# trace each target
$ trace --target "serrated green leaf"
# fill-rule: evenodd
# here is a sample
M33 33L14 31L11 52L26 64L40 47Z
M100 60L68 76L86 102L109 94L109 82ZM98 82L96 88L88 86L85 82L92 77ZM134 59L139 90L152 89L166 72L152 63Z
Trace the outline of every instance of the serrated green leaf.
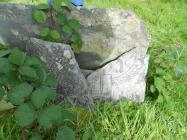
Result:
M32 136L31 137L29 140L42 140L42 138L40 136L36 135Z
M10 55L9 55L8 59L10 63L18 65L22 65L24 63L26 56L26 54L18 49L16 48L12 50Z
M21 66L19 69L19 71L22 76L26 76L32 78L36 78L37 76L35 69L31 68L33 67L27 66Z
M3 100L1 100L0 103L0 112L7 111L14 108L16 107L10 103Z
M36 90L32 93L31 99L33 103L37 108L41 108L45 103L48 99L49 102L49 100L53 100L55 97L55 93L49 89L47 88L40 88Z
M23 104L19 106L18 107L15 111L15 116L18 122L18 123L21 127L25 127L26 126L31 125L36 118L37 115L34 109L28 104Z
M34 84L35 84L35 87L41 86L45 81L47 77L47 75L45 69L41 67L36 67L35 70L37 74L38 77L37 78Z
M10 68L9 65L9 61L5 58L0 58L0 73L7 73L8 72Z
M74 32L73 33L71 37L71 41L75 43L79 41L80 41L80 35L78 33Z
M3 98L4 94L3 84L2 86L0 83L0 100Z
M40 34L42 37L46 37L49 36L50 32L49 28L45 28L41 30Z
M176 73L176 76L179 77L182 75L187 73L187 62L178 62L176 65L176 71L175 69Z
M26 59L24 65L27 66L35 66L45 68L45 64L39 59L35 57L31 57L33 56L29 57L26 57Z
M62 0L55 0L53 1L52 2L52 6L56 11L60 11L62 6Z
M67 24L63 26L62 31L70 35L71 35L73 31L71 27Z
M51 105L47 107L42 110L39 115L38 119L39 125L43 128L48 129L46 128L50 128L55 124L61 123L60 122L62 116L61 111L61 107L57 105Z
M44 10L49 8L48 4L42 3L43 4L39 4L36 8L40 10Z
M11 50L0 50L0 57L3 57L11 53Z
M8 97L13 104L18 105L24 102L24 98L30 95L33 89L33 87L26 83L22 83L18 85L11 89L8 93Z
M9 71L9 72L5 74L7 84L11 87L9 88L12 88L16 86L21 83L20 79L18 78L17 73L16 71Z
M59 12L58 14L57 12L57 19L56 19L58 24L60 25L64 25L66 22L66 18L64 14Z
M62 126L64 127L61 127L58 131L57 135L56 140L75 140L75 134L72 129L66 126Z
M9 84L8 83L7 76L5 75L0 75L0 84L5 85Z
M43 11L34 9L32 12L33 14L33 18L36 22L41 23L45 23L47 20L47 14L44 12Z
M155 86L158 90L160 92L165 89L165 82L162 78L156 77L154 81L154 84Z
M72 29L76 29L75 30L80 28L80 24L79 21L78 21L74 19L70 19L69 21L68 19L68 24Z
M58 40L60 39L60 33L59 32L55 30L51 30L50 35L53 39Z
M55 86L53 87L57 86L58 82L58 80L52 75L48 75L45 82L45 85L50 86Z

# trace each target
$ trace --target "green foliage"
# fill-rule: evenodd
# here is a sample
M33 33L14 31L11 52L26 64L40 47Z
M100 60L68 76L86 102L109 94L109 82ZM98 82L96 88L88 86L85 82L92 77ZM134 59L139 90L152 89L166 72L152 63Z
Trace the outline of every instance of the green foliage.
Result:
M14 105L19 105L23 103L24 103L25 98L28 97L31 93L33 89L33 87L27 83L22 83L12 88L11 89L8 93L8 98L10 99L11 103L16 104Z
M33 19L38 23L45 23L48 21L50 21L50 28L43 28L40 33L41 37L45 40L47 40L57 42L62 42L69 43L72 47L75 53L80 53L81 48L82 46L82 42L80 36L77 31L80 27L80 22L74 19L68 19L62 12L65 7L69 9L70 11L71 7L70 0L53 0L51 6L49 6L45 4L40 4L35 8L33 10Z
M18 121L18 124L23 127L25 127L32 124L35 119L36 119L36 114L37 116L36 112L32 106L28 104L21 104L15 111L15 116Z
M43 130L41 132L45 131L50 128L51 129L59 129L58 135L70 134L74 135L74 133L69 127L64 127L69 129L67 130L60 131L63 124L65 120L73 120L72 115L62 110L61 106L53 104L53 102L55 99L55 91L53 90L57 85L58 81L54 76L46 74L45 69L45 64L39 59L35 57L28 56L23 52L17 48L11 49L7 49L1 46L0 54L2 54L0 58L0 113L13 113L18 125L23 128L30 130L33 134L30 139L33 140L43 140L42 132L40 135L40 131L36 131L37 134L33 133L35 128ZM45 8L45 5L41 5L40 8L41 9Z
M64 140L62 139L67 140L75 140L75 136L74 132L68 127L64 126L60 128L57 134L57 136L56 140Z
M34 10L33 11L33 16L35 21L39 23L45 23L47 19L47 17L46 13L40 10L35 10L37 9ZM38 9L40 8L36 8Z

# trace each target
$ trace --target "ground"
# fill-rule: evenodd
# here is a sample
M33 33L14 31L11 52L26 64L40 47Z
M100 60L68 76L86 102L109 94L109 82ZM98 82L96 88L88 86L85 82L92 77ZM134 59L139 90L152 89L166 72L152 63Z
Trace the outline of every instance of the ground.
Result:
M86 0L86 6L97 7L111 7L127 9L134 11L141 19L145 21L149 33L151 38L151 42L149 52L150 56L150 61L147 85L147 95L145 103L139 105L134 103L121 101L115 105L111 105L110 103L106 103L103 105L98 105L95 111L90 111L79 108L75 108L73 107L69 109L77 113L78 121L70 125L74 128L78 139L82 139L82 135L86 136L86 133L92 132L91 134L94 140L139 140L185 140L187 137L187 76L185 75L179 79L175 75L174 67L177 61L173 63L163 50L170 48L172 48L177 51L177 48L187 50L187 0ZM16 126L13 118L0 116L0 139L5 140L20 140L20 136L18 126ZM1 1L18 2L23 3L42 2L46 0L0 0ZM154 81L160 81L154 79L159 79L162 77L171 77L160 84ZM156 86L157 90L152 87ZM50 135L47 136L49 140Z

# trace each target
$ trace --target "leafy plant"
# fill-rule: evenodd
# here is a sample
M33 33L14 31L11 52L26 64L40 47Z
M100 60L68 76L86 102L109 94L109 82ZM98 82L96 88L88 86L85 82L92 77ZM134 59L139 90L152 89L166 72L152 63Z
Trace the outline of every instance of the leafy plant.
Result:
M160 93L163 97L166 96L167 93L172 91L172 87L175 86L176 89L178 87L176 86L181 86L181 84L185 86L185 85L187 82L185 78L187 74L187 53L184 47L180 46L181 45L176 45L176 46L168 48L169 47L162 47L159 54L155 60L154 63L156 64L151 66L154 67L152 68L150 68L152 72L152 74L148 78L148 82L154 83L150 85L149 90L151 92L147 92L152 95L150 96L157 97L158 97ZM153 68L154 70L154 72L153 73Z
M42 24L48 22L49 22L50 26L49 28L43 28L40 33L41 37L45 40L48 40L56 42L61 41L69 44L72 46L75 53L79 53L81 49L82 43L79 33L77 31L80 27L80 22L74 19L68 19L63 12L63 9L71 9L71 5L69 0L49 0L48 2L48 6L47 4L40 4L35 8L33 10L33 19L38 23Z
M8 114L12 114L16 119L18 124L22 130L22 139L27 140L27 131L25 130L30 130L29 133L30 140L42 140L42 135L46 130L53 129L58 129L56 140L59 140L68 138L68 140L74 140L75 136L74 132L68 127L63 125L66 120L73 120L74 115L67 111L63 110L61 106L54 104L55 96L55 91L50 87L54 87L57 85L57 81L55 77L48 75L45 71L45 64L39 59L35 57L28 56L17 48L12 49L8 49L1 44L0 53L0 113Z

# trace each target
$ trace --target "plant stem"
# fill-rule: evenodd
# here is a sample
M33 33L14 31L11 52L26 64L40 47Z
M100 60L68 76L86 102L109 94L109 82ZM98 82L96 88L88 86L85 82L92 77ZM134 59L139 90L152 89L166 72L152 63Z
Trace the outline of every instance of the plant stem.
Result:
M53 14L53 10L52 5L49 9L50 17L50 23L51 29L55 29L55 20Z
M40 134L40 130L37 124L38 123L35 123L35 127L34 125L36 131L39 136Z
M20 130L22 130L22 140L27 140L27 136L25 127L24 127Z

